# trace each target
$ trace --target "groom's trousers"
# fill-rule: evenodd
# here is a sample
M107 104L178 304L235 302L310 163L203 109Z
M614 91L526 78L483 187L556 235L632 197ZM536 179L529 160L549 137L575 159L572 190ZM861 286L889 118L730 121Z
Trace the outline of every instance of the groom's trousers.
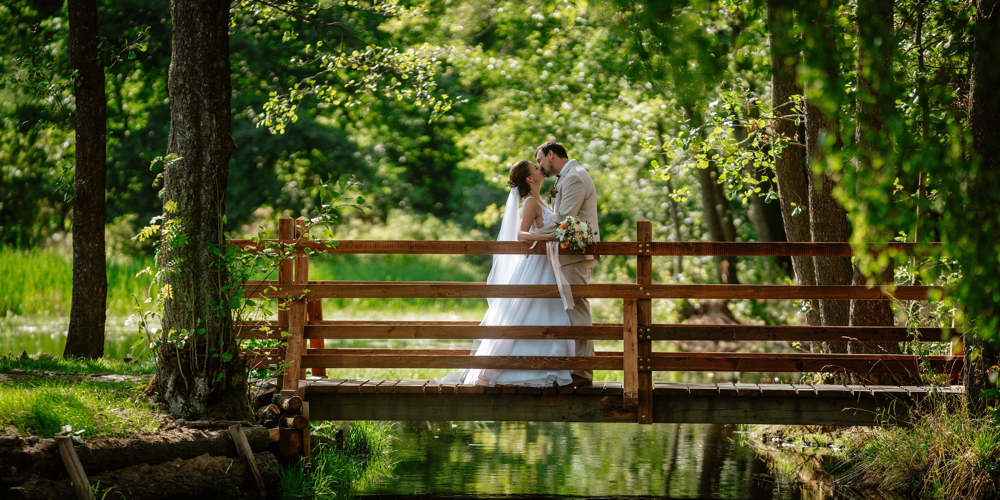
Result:
M584 285L589 284L597 260L591 259L561 266L562 271L567 282L571 285ZM592 326L592 319L589 299L574 297L575 307L567 311L571 326ZM576 340L575 356L585 356L594 357L594 340ZM575 370L570 373L593 381L593 370Z

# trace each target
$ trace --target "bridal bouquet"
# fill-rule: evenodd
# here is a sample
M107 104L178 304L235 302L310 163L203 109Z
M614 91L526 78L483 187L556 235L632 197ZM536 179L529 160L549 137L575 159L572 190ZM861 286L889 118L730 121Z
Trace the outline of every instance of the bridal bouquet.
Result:
M589 222L580 219L574 216L567 216L556 228L554 234L560 243L560 247L564 249L584 250L588 246L594 243L594 232Z

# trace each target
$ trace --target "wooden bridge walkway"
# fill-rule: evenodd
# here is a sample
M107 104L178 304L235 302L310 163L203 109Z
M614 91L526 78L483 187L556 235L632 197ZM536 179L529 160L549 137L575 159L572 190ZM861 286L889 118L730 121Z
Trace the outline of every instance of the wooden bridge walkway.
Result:
M961 386L653 383L654 371L762 372L772 374L816 372L856 375L854 379L869 380L873 374L900 374L912 381L920 373L959 374L964 357L870 354L653 352L653 342L689 341L798 342L948 342L949 332L940 328L783 326L652 324L652 299L714 299L927 300L935 287L914 286L670 285L652 283L653 256L851 256L848 243L747 243L653 242L650 222L638 222L636 242L601 242L587 250L587 254L636 256L637 283L572 286L575 297L620 299L623 310L623 324L596 324L590 327L480 326L474 322L323 321L321 298L472 298L505 297L558 298L557 286L487 285L482 283L309 281L309 254L537 254L545 251L520 242L422 241L342 241L333 246L307 239L304 219L281 218L278 241L233 240L234 244L259 250L264 242L295 249L294 257L280 263L277 281L248 283L247 297L279 298L285 305L274 322L238 324L240 339L286 339L288 346L244 352L254 366L285 365L288 370L279 382L285 391L297 393L310 403L312 420L424 420L732 423L852 425L890 424L905 416L907 409L928 397L961 395ZM541 389L512 386L488 387L444 384L426 380L346 380L326 377L343 368L426 368L581 369L623 371L622 383L599 382L590 387ZM324 348L324 339L386 340L391 339L481 339L485 338L623 340L622 352L599 352L593 357L548 357L474 356L470 351L449 349ZM912 253L914 244L892 243L890 249Z

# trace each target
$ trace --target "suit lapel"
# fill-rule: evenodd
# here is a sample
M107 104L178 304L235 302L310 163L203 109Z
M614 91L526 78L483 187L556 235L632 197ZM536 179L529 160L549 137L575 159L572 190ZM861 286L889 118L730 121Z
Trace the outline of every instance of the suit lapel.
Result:
M561 193L559 190L560 181L569 176L577 163L575 160L571 160L565 164L563 170L560 174L555 183L555 187L557 192L554 203L552 204L552 208L555 213L559 213L558 209L561 202Z

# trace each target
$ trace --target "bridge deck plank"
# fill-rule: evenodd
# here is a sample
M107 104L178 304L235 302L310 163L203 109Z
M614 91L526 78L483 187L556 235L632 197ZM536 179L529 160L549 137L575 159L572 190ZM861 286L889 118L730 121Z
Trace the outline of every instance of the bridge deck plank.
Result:
M635 422L637 409L625 407L621 396L619 383L600 383L590 387L580 387L565 393L545 394L509 392L510 387L489 388L467 385L454 386L457 392L447 393L428 391L428 387L447 387L420 380L394 381L357 381L329 382L321 380L309 383L305 391L313 420L434 420ZM653 392L654 422L810 424L823 425L880 425L898 422L906 417L906 406L891 403L912 400L932 390L940 390L948 394L961 394L962 387L930 388L926 387L764 384L708 384L656 383ZM366 385L377 388L377 393L361 393L358 388ZM338 392L346 385L354 388L354 392ZM878 420L884 417L893 421Z

